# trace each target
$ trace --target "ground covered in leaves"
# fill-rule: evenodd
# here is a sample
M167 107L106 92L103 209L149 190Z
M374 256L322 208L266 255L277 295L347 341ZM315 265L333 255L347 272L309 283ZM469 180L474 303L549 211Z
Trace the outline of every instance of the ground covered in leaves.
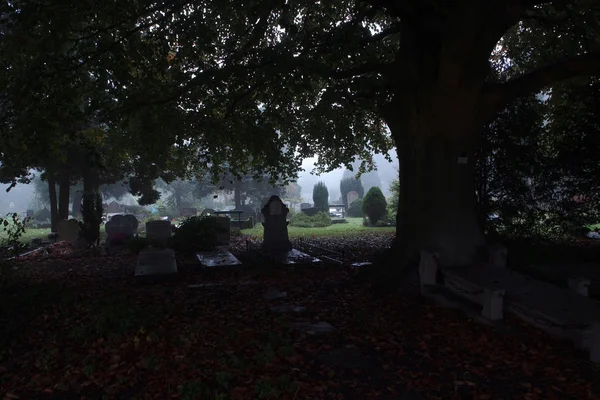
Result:
M464 314L439 307L424 300L379 294L355 278L355 271L333 266L299 269L246 267L238 272L202 270L188 259L181 259L179 280L141 286L133 280L135 256L112 257L75 254L57 245L57 250L45 256L41 253L21 262L10 286L1 293L2 333L0 368L0 393L4 399L245 399L498 399L600 399L600 371L570 346L509 318L505 323L510 329L502 333L469 320ZM347 237L339 246L361 249L359 259L390 243L387 235L378 238L360 237L353 246ZM295 330L294 321L330 322L336 331L321 335L318 329ZM272 307L282 305L305 307L304 313L275 313ZM245 243L241 242L235 248L242 252Z

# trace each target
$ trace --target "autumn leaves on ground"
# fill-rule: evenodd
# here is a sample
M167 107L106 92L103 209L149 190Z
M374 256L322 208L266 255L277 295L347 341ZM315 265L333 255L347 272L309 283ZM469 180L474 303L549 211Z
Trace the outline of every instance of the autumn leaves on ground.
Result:
M376 293L354 278L356 271L334 266L324 266L298 270L248 267L238 271L203 271L188 260L180 260L181 277L177 281L146 285L136 284L133 279L134 256L82 258L59 249L48 257L23 260L2 295L2 350L0 362L0 389L4 399L295 399L403 399L414 398L451 399L600 399L600 371L569 346L509 318L503 333L473 322L458 311L443 309L424 300ZM321 335L316 332L292 330L292 322L301 318L328 322L336 328L335 332ZM390 235L363 236L360 246L366 254L388 244ZM306 307L304 315L275 314L271 307L285 304ZM329 239L329 246L353 247L352 238ZM269 288L288 294L277 300L264 298ZM220 285L192 288L188 285L210 282Z

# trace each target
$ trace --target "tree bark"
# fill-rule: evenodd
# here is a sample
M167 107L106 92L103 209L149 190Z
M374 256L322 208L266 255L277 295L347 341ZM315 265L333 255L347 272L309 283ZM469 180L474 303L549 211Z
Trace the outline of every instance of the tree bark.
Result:
M57 194L56 187L56 183L53 176L51 174L47 174L47 178L49 195L50 204L51 222L51 232L57 232L58 216Z
M59 178L60 182L59 183L58 210L58 219L68 219L69 215L70 186L70 176L67 172L62 172Z
M421 250L437 251L440 257L439 261L442 266L465 265L473 261L479 248L484 245L485 241L477 221L474 184L474 162L468 143L458 140L449 140L446 134L422 136L419 144L411 146L406 143L398 147L398 156L400 164L400 196L398 204L396 240L397 249L409 260Z

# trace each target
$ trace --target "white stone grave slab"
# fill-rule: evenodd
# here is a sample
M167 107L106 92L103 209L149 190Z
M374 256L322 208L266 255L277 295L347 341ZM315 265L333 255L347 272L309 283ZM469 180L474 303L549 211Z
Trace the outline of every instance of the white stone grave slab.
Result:
M217 250L211 251L200 252L196 254L197 258L204 267L223 267L238 266L242 264L231 252L227 250L222 248L218 248Z
M141 251L138 256L135 272L135 278L151 277L172 276L178 274L177 265L174 251L171 249L165 249L163 250L153 250Z
M447 287L455 293L479 304L484 305L485 300L490 298L486 292L505 289L504 310L516 315L525 321L552 335L569 339L574 342L576 347L586 350L590 353L590 359L600 359L599 350L600 333L597 328L600 317L600 302L591 299L580 295L570 290L557 287L534 279L525 275L504 268L485 268L474 266L470 267L450 268L444 269L445 282Z

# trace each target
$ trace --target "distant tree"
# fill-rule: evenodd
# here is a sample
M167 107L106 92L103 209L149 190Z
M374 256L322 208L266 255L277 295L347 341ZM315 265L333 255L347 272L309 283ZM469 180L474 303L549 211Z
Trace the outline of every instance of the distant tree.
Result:
M374 225L386 215L387 211L387 202L380 188L376 187L372 187L367 193L363 199L363 214L367 216L371 225Z
M348 208L346 215L349 217L363 217L363 199L358 198L353 202L352 202Z
M390 194L391 192L390 198L388 202L388 215L391 220L396 221L397 215L398 204L398 200L400 195L400 185L398 179L394 179L391 183L390 188Z
M340 181L340 186L341 198L347 209L349 206L347 199L347 194L352 191L356 191L359 195L359 198L362 198L364 195L364 188L360 180L351 177L349 178L345 178Z
M327 212L329 208L329 202L328 204L329 195L327 187L324 182L321 181L314 185L313 190L313 197L314 207L321 211Z
M298 183L294 182L290 182L285 188L284 197L285 201L286 201L290 204L290 208L293 208L297 204L302 203L301 187Z
M166 205L171 208L177 211L175 212L181 213L183 207L192 205L195 201L195 194L197 190L197 182L192 180L186 180L178 178L169 183L167 183L161 179L157 180L157 187L163 190L166 195L164 200Z

